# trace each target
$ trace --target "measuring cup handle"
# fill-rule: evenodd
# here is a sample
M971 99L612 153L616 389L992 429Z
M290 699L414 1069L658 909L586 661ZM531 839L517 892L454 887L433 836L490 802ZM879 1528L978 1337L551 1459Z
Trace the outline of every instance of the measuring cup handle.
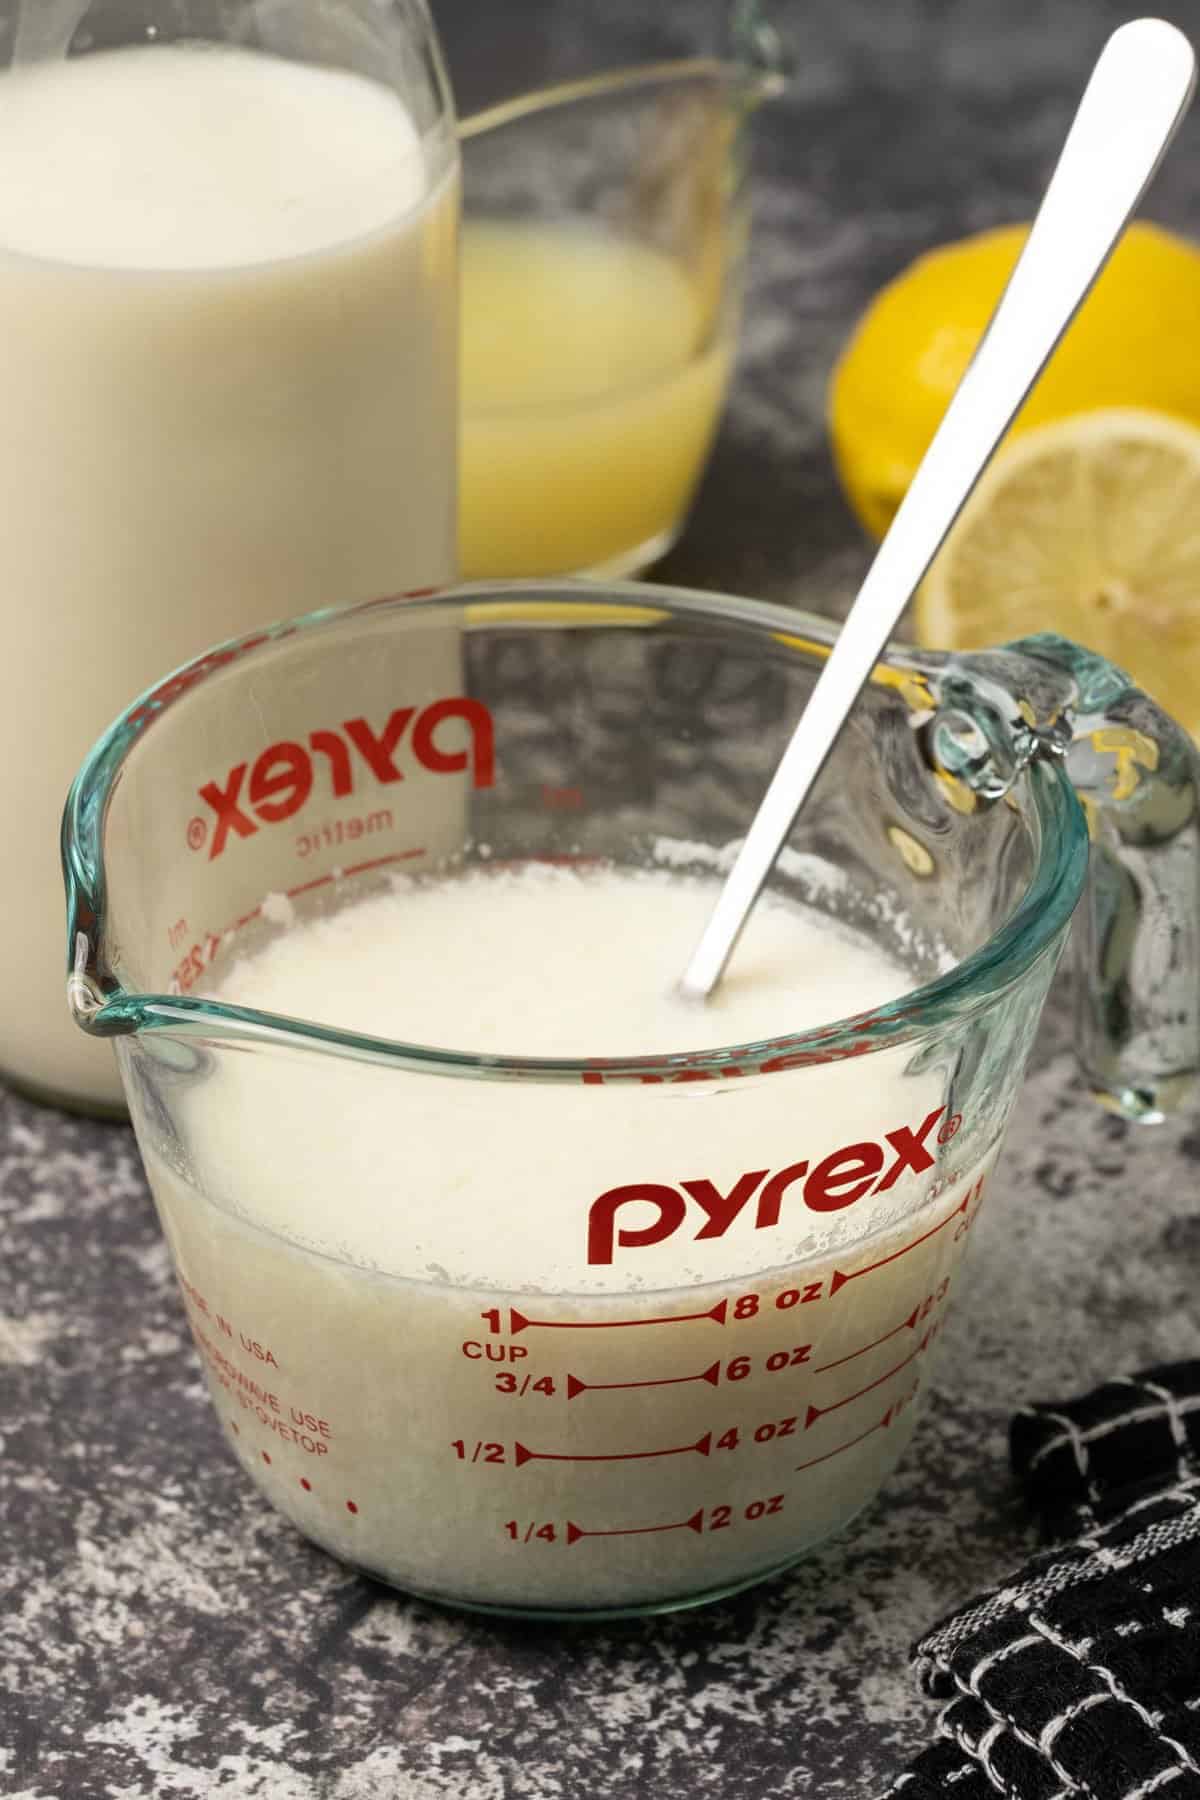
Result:
M1091 850L1088 884L1074 924L1076 1043L1081 1067L1096 1096L1126 1117L1155 1121L1182 1104L1200 1068L1200 758L1191 737L1120 670L1092 652L1048 633L1007 646L1027 665L1030 689L1042 688L1033 710L1050 725L1041 732L1043 744L1065 757L1068 774L1087 816Z

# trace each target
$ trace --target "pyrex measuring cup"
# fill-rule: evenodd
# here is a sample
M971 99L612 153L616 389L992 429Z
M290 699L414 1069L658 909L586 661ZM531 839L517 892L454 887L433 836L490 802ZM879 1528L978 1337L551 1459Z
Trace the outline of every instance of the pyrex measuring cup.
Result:
M866 1505L903 1451L1055 964L1081 894L1078 1049L1093 1088L1126 1114L1151 1118L1177 1099L1198 1066L1197 766L1189 740L1113 668L1055 638L967 658L896 652L878 669L780 863L773 885L870 932L912 967L916 991L863 1016L706 1053L551 1061L503 1056L385 1041L205 999L200 991L228 955L411 871L550 857L712 869L745 824L834 635L828 623L773 606L639 586L592 588L479 588L313 616L212 652L145 695L96 748L72 790L65 829L74 1012L87 1031L111 1037L212 1395L234 1451L270 1501L319 1545L386 1580L438 1600L511 1612L592 1615L678 1606L724 1593L784 1566Z

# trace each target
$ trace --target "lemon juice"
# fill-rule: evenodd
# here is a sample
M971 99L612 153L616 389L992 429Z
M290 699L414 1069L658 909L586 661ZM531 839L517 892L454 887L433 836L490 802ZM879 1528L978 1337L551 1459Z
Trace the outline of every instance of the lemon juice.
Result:
M663 252L584 222L468 221L462 243L462 406L460 564L466 578L530 576L632 569L666 547L690 498L712 439L729 370L731 342L697 281Z

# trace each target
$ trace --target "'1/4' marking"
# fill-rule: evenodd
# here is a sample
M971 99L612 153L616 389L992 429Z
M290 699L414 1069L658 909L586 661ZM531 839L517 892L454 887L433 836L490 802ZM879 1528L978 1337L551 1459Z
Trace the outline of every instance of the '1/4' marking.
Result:
M734 1506L722 1504L709 1509L699 1508L685 1519L649 1526L596 1529L586 1529L568 1520L566 1528L566 1542L570 1546L586 1538L610 1538L631 1535L643 1535L687 1529L698 1535L702 1532L729 1528L736 1522ZM769 1516L777 1516L782 1513L786 1496L780 1493L753 1500L742 1508L739 1518L752 1523Z

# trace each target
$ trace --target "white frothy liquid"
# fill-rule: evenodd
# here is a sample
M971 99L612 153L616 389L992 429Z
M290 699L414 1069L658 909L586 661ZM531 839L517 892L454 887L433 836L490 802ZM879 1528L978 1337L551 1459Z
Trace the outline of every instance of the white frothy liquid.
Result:
M671 987L715 897L712 882L663 874L530 866L439 883L407 882L326 918L286 924L267 947L227 968L214 992L224 1001L388 1037L482 1054L597 1058L566 1081L407 1072L297 1050L215 1048L210 1068L175 1101L170 1076L153 1078L175 1113L176 1141L132 1080L135 1120L218 1412L242 1461L277 1507L333 1553L407 1588L472 1604L581 1610L671 1602L754 1577L838 1529L871 1498L909 1439L920 1385L995 1146L976 1145L963 1167L940 1072L908 1073L911 1050L814 1064L779 1046L737 1052L719 1078L684 1062L657 1062L624 1083L598 1059L744 1044L821 1025L899 997L913 979L869 941L781 899L760 902L726 984L707 1010L677 999Z
M4 490L3 613L14 680L0 719L4 830L21 868L9 891L1 968L0 1068L51 1092L118 1100L111 1052L85 1039L66 1016L58 826L68 786L96 735L154 679L216 642L315 607L374 598L451 578L455 543L456 190L448 151L422 141L402 101L376 82L244 50L160 45L31 64L0 75L0 484Z

